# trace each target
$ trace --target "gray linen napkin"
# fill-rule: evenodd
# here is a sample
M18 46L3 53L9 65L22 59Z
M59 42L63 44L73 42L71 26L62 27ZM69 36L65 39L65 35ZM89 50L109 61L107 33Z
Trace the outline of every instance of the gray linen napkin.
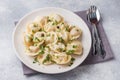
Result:
M106 56L103 60L100 56L93 56L92 53L92 48L87 58L86 59L80 66L83 65L93 64L103 62L114 59L114 56L112 51L108 40L102 25L102 24L101 20L100 23L97 25L98 29L99 33L100 31L100 36L102 40L104 47L104 48L106 52ZM87 21L86 16L86 11L77 11L79 12L74 12L83 19L88 26L91 32L92 27L90 23ZM22 63L23 73L26 75L38 73L38 72L31 69ZM16 21L15 24L16 25L18 21Z

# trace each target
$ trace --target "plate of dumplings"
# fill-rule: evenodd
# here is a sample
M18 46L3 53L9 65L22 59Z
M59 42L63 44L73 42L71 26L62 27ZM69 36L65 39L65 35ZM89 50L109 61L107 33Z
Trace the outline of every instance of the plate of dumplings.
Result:
M13 44L17 57L28 67L36 71L43 73L52 74L56 74L66 72L71 70L77 67L78 66L85 60L89 53L91 46L91 35L87 25L86 24L81 18L72 12L61 8L48 7L46 8L41 8L33 11L27 14L23 17L20 20L17 24L13 33Z

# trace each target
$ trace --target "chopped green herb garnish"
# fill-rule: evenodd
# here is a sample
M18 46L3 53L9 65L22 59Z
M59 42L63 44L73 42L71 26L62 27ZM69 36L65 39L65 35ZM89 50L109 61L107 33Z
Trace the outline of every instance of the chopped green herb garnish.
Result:
M71 66L73 63L74 62L69 62L71 63L67 66Z
M72 57L71 60L72 61L74 61L76 59Z
M47 17L47 22L51 22L52 21L49 17L48 15Z
M34 29L33 31L32 29L32 33L35 33Z
M62 26L64 23L65 22L62 22Z
M42 31L42 29L39 29L39 31Z
M73 48L77 48L77 45L73 45Z
M40 48L42 50L44 50L45 47L41 45Z
M46 48L49 48L49 46L46 46Z
M48 18L47 22L50 22L53 21Z
M68 66L71 66L73 63L75 59L75 58L72 57L70 62Z
M40 41L36 36L33 41L38 42Z
M74 53L74 50L68 50L66 53L69 55Z
M41 45L40 48L39 54L44 54L45 47Z
M63 52L65 50L62 48L57 49L61 52Z
M55 20L52 24L53 25L57 25L59 23Z
M64 41L62 37L58 37L58 41L64 43Z
M44 54L44 50L40 50L39 53L40 54Z
M34 24L34 27L38 27L38 24Z
M37 57L35 57L33 63L34 63L38 62Z
M66 25L65 30L69 32L69 26L67 26Z
M36 42L34 45L35 46L37 46Z
M57 63L55 61L51 60L52 63Z
M51 55L49 53L43 61L43 64L48 61L51 61Z

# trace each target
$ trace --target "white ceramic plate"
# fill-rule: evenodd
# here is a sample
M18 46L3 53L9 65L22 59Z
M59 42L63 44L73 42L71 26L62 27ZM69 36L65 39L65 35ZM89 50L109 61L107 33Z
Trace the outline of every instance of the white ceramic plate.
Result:
M16 27L13 33L13 43L16 53L17 57L27 66L32 69L36 71L44 73L53 74L62 73L73 69L79 65L85 60L89 53L91 46L91 35L89 30L85 22L78 16L72 12L64 9L58 8L48 7L50 8L44 8L38 9L29 13L26 15L21 19L20 20L16 26ZM83 32L82 38L83 50L84 48L83 53L83 55L81 56L74 57L77 59L75 60L73 65L69 67L70 66L62 66L54 64L55 65L49 65L47 66L43 65L33 64L33 59L27 55L26 56L23 42L23 32L25 32L25 28L27 23L32 21L36 16L42 16L40 17L47 15L51 15L49 14L54 13L59 14L64 17L65 20L70 24L76 25L77 26L81 28Z

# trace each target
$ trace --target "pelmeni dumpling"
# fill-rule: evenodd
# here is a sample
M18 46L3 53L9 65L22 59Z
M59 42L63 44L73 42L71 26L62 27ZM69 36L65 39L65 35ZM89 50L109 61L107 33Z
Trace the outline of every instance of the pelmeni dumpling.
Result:
M45 39L46 35L47 34L43 31L39 32L37 32L35 33L33 38L33 42L38 42L36 43L41 42L43 43Z
M49 32L46 34L46 37L45 41L47 44L50 43L56 43L58 39L57 34L54 32Z
M59 15L57 14L53 14L49 16L50 19L54 21L57 21L58 23L62 21L64 19Z
M33 38L32 34L25 33L24 36L24 42L25 46L29 47L30 46L33 44L32 39Z
M37 57L37 61L38 60L40 64L45 64L46 65L54 63L52 61L52 57L50 53L48 52L50 51L45 51L45 53L40 55L40 56ZM44 49L47 50L49 49Z
M35 46L30 46L29 49L26 50L26 54L30 56L34 56L38 55L37 51L39 50L39 47Z
M28 33L33 33L38 31L42 28L38 25L40 24L34 23L30 23L29 25L28 23L27 30Z
M40 26L43 28L48 22L48 18L49 17L45 16L41 19L40 24Z
M47 23L44 27L44 29L46 32L55 31L55 25L53 25L53 22L51 22Z
M39 47L43 44L41 42L37 43L37 44L33 46L29 46L27 50L26 49L26 54L30 56L35 56L39 54Z
M68 31L69 27L69 25L67 23L63 22L58 24L55 26L55 31L59 32L64 31Z
M63 42L67 42L69 38L69 33L66 31L60 31L62 32L58 32L58 41L61 42L62 42L63 39Z
M80 29L77 27L73 27L70 31L70 38L71 40L76 39L80 37L82 33L81 29Z
M58 43L54 44L48 44L48 45L52 51L53 50L55 52L63 52L65 49L65 45L62 43Z
M77 40L73 41L71 43L67 44L66 51L67 49L68 55L70 53L71 54L75 54L82 55L83 49L81 42Z
M52 55L52 60L56 62L58 64L66 64L70 62L72 57L70 56L72 55L68 55L65 53L57 53Z

